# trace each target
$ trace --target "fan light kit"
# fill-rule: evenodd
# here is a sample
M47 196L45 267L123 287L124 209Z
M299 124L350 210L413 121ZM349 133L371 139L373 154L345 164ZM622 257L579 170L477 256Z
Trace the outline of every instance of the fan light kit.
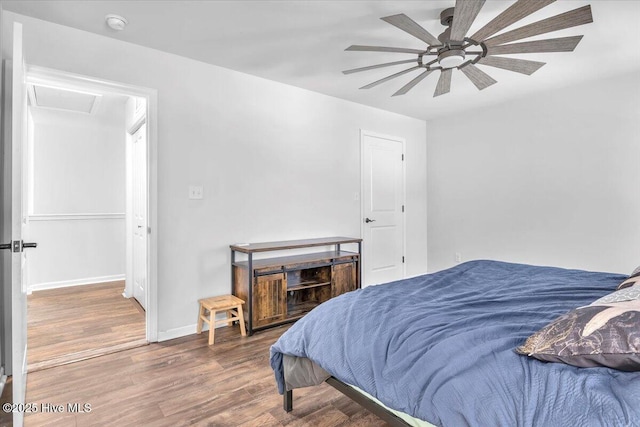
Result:
M128 23L127 19L121 16L113 14L109 14L105 16L105 20L108 26L114 30L119 31L125 30L124 29Z
M480 91L496 83L494 79L478 68L476 64L484 65L530 75L546 63L506 57L500 55L573 51L583 36L574 36L514 43L510 42L577 26L593 22L591 7L588 5L493 36L507 27L554 2L556 0L518 0L471 36L466 35L486 0L456 0L455 6L444 10L440 16L441 24L447 27L437 38L406 15L401 14L380 18L384 21L402 30L427 44L427 48L419 49L356 45L349 46L346 51L366 51L411 54L413 58L342 71L347 74L414 62L414 66L381 79L360 88L368 89L413 71L422 70L420 74L392 95L404 95L434 71L441 71L434 97L450 92L452 71L458 68Z

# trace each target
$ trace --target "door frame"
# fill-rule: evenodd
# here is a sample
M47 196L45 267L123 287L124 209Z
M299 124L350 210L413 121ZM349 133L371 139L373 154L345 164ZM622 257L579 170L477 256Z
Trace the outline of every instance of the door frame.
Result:
M158 134L157 101L158 97L156 89L126 84L38 66L28 66L26 72L26 83L29 84L54 86L58 85L67 89L90 90L120 95L141 97L146 99L147 153L147 223L148 229L147 252L147 283L146 338L148 342L156 342L158 338L158 231L157 210L158 200L157 161L158 157L157 140Z
M365 170L364 158L365 146L365 138L366 136L390 140L401 144L401 150L403 158L401 169L402 189L402 203L405 209L401 217L402 237L402 247L403 255L406 261L406 222L405 218L406 208L406 167L405 169L406 154L405 150L407 141L403 138L361 129L360 130L360 221L360 236L363 240L363 246L368 242L364 242L365 231L364 214ZM361 286L366 283L365 273L367 268L363 268L366 264L367 260L362 256L361 263L361 272L362 270ZM402 278L406 278L406 262L402 263Z

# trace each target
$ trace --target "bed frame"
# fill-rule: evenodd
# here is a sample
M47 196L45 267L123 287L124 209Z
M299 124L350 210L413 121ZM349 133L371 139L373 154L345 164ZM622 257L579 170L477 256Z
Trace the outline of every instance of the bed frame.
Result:
M411 427L409 424L390 411L352 388L343 382L332 376L325 381L327 383L363 407L376 415L392 427ZM293 390L287 390L283 396L283 409L287 412L291 412L293 409Z

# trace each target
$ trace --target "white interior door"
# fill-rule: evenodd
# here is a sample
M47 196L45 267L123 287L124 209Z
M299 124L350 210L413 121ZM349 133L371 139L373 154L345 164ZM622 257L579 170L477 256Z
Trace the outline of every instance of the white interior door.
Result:
M26 182L25 178L26 170L26 155L23 142L26 134L27 110L26 102L27 98L25 79L25 68L22 47L22 25L14 22L13 32L12 63L10 73L6 77L12 81L4 87L11 88L10 96L11 102L11 129L10 138L4 142L11 145L11 216L11 239L12 243L11 266L11 368L13 392L13 403L25 403L27 372L26 368L27 336L27 299L25 277L26 258L22 242L25 237L23 231L26 226L26 216L27 212L24 206L26 199ZM23 412L13 412L14 425L19 426L23 425Z
M146 156L147 148L146 125L145 123L132 135L132 173L133 195L132 212L133 210L133 247L132 251L133 259L133 295L146 311L147 251L147 183Z
M361 132L362 160L363 247L363 286L378 284L400 279L404 277L404 223L403 219L404 203L404 173L403 169L404 153L404 143L402 139Z

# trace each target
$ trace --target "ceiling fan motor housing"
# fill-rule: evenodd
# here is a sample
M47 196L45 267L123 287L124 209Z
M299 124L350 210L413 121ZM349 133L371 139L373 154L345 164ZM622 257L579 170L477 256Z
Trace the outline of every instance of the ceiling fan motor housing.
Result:
M451 29L449 26L444 32L439 35L438 36L438 40L444 45L445 45L451 41Z

